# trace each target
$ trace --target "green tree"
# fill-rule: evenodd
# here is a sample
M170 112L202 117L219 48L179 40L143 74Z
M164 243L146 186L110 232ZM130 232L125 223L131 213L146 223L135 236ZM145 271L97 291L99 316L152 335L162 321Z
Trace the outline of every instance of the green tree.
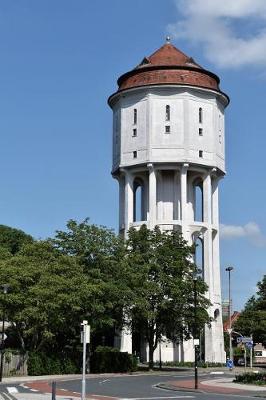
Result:
M149 350L149 360L150 368L153 368L153 353L163 336L175 342L189 339L193 333L198 334L199 329L210 321L207 310L210 304L205 295L207 288L206 284L200 278L195 284L194 279L197 272L196 265L192 262L194 249L188 246L180 234L174 231L170 232L163 232L157 227L153 230L149 230L144 224L138 231L132 228L129 231L127 245L127 260L131 287L134 298L132 305L127 311L133 324L137 325L148 342ZM197 296L197 306L195 315L194 298L195 289Z
M234 325L233 329L244 335L253 335L254 343L263 343L264 346L266 346L266 275L264 275L261 281L257 285L258 289L256 295L252 296L247 302L240 316Z
M101 344L100 338L106 335L112 329L112 338L116 330L121 328L123 324L123 309L131 300L131 292L128 286L127 270L125 260L125 250L124 241L113 233L113 231L105 227L92 224L87 219L80 223L70 220L67 224L67 231L57 231L55 237L52 241L53 245L63 254L71 256L75 256L84 273L92 284L96 285L98 289L97 294L94 299L94 303L97 304L98 310L97 315L89 315L89 321L94 320L95 327L94 334L94 342Z
M52 247L51 243L43 242L36 242L24 245L18 253L0 262L0 281L10 285L10 290L6 296L1 293L0 301L12 326L12 330L18 337L21 350L43 350L58 351L62 350L67 346L71 346L71 341L77 341L79 333L80 321L90 312L95 314L93 299L98 289L90 283L74 257L63 255Z
M25 233L21 230L9 227L4 225L0 225L0 248L4 248L12 254L16 254L24 244L33 242L33 237Z

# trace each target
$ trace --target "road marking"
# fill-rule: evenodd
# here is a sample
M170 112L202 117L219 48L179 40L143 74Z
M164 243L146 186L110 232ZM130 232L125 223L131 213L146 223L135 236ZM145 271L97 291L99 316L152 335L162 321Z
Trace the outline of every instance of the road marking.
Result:
M182 395L178 396L173 396L155 397L150 397L132 398L120 398L120 400L158 400L165 399L163 400L170 399L174 399L191 398L195 398L195 396L185 395Z
M15 397L4 392L0 395L2 395L4 400L15 400Z
M106 379L104 380L99 382L99 384L102 384L110 381L110 379Z
M6 388L8 392L8 393L12 394L13 393L18 393L18 389L15 387L8 387Z
M209 375L222 375L225 373L222 371L214 371L209 373L211 374Z

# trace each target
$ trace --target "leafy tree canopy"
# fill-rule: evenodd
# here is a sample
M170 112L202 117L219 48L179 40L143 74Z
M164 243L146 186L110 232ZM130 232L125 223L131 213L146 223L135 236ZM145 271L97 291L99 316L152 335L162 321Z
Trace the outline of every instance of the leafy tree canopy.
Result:
M14 256L0 262L0 281L10 285L10 290L5 296L2 292L0 300L7 317L11 323L13 329L20 341L21 349L28 350L60 349L69 343L69 339L75 337L75 332L79 331L80 321L89 313L96 314L98 310L93 300L97 290L86 278L81 267L74 258L61 254L45 241L27 244Z
M207 288L206 284L200 279L194 282L197 271L195 264L191 261L193 257L194 248L187 245L180 234L174 231L168 232L163 232L157 227L153 230L149 230L144 224L138 231L132 228L129 232L127 244L127 260L130 271L130 283L134 297L133 306L127 311L131 316L133 323L137 323L149 344L149 350L150 368L153 363L153 353L163 335L176 342L190 338L192 334L198 335L199 329L210 321L207 310L210 304L205 295ZM196 290L197 308L194 307L194 294Z
M128 286L128 271L125 261L125 248L124 241L113 233L115 232L105 227L91 224L87 218L83 222L79 223L73 220L68 221L66 231L57 231L55 237L52 241L53 245L63 254L76 257L84 272L91 283L96 284L99 289L96 300L101 307L97 318L99 330L107 327L120 328L123 323L123 314L122 309L131 302L131 292Z
M251 297L247 302L244 309L239 318L234 325L233 329L237 331L244 335L253 335L254 343L263 343L266 347L266 275L264 275L261 281L257 285L258 289L256 295Z
M33 242L33 237L25 233L21 230L9 227L4 225L0 225L0 248L4 248L12 254L16 254L24 244Z

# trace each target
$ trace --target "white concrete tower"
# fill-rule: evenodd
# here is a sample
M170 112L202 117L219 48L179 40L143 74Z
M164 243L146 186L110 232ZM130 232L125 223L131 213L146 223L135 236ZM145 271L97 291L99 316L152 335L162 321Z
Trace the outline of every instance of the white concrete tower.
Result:
M172 45L168 38L166 43L149 57L145 57L139 66L118 78L118 91L111 95L108 102L113 111L113 164L112 173L119 183L119 227L120 233L126 236L127 230L132 226L137 227L145 223L150 229L157 225L163 230L175 229L180 230L189 244L196 240L198 252L197 259L202 258L202 274L209 288L208 296L212 304L209 312L213 319L210 329L206 327L204 336L205 346L205 361L220 362L225 361L222 320L219 249L218 182L225 175L224 154L224 110L229 102L228 96L219 90L219 78L214 74L204 69L193 60ZM191 342L186 342L176 346L165 345L163 351L163 359L174 360L192 360L194 355Z

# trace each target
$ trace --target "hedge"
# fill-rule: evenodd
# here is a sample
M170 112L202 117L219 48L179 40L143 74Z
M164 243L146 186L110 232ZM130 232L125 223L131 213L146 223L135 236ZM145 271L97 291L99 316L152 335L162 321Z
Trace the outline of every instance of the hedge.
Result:
M266 372L262 372L260 373L245 373L240 375L236 375L234 382L239 383L249 384L266 385Z
M32 376L45 375L67 374L78 373L80 372L78 367L68 355L48 355L44 353L30 352L28 362L28 375Z
M100 346L96 350L91 356L90 364L90 368L92 373L102 373L115 372L113 373L122 372L131 372L137 370L137 358L126 352L121 352L117 349L108 347Z

